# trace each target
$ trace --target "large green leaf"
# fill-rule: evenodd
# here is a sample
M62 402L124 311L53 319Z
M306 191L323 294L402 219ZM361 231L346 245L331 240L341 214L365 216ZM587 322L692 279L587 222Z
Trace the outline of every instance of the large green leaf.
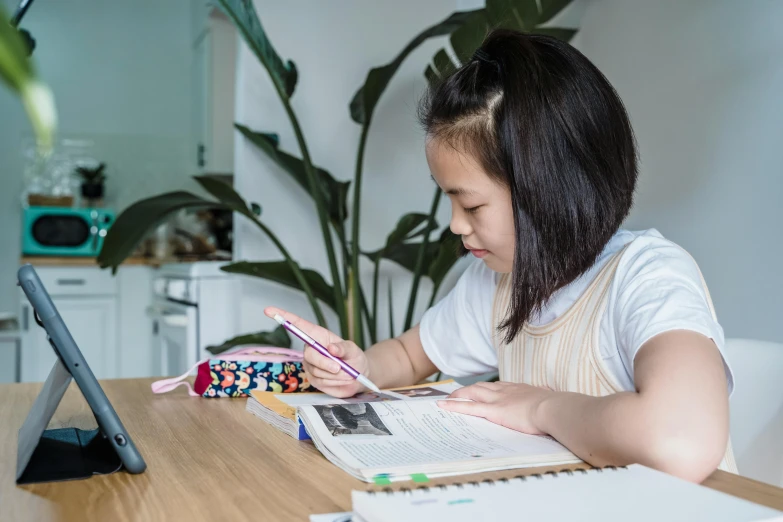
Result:
M221 267L224 272L247 275L269 280L304 292L289 263L285 261L269 262L255 262L241 261ZM333 289L318 272L308 269L300 269L303 275L316 298L322 301L332 309L336 311Z
M289 97L293 94L297 80L298 74L295 64L289 59L285 64L275 50L267 36L256 13L252 0L218 0L219 6L233 22L250 48L262 64L266 68L277 87Z
M446 49L442 49L436 53L433 59L433 65L439 76L443 77L447 76L456 70L457 66L453 62L451 58L445 50Z
M562 28L552 27L538 27L530 31L537 34L541 34L549 36L565 41L570 41L577 32L577 30L573 29Z
M0 77L6 85L16 92L21 92L24 86L34 78L34 68L28 57L24 43L15 28L8 23L9 17L1 4L0 7Z
M540 0L540 8L541 6L538 22L538 24L543 24L549 21L571 3L574 0Z
M469 60L475 51L481 44L489 31L490 27L485 10L479 10L473 14L457 29L451 34L450 39L451 46L460 63L464 63Z
M505 27L532 32L537 26L547 23L574 0L486 0L486 11L487 19L492 27Z
M255 345L262 346L272 346L286 348L290 348L291 344L291 340L284 326L280 326L274 330L241 335L230 339L219 345L211 345L206 347L206 350L213 354L220 354L234 347L239 346Z
M412 272L415 272L417 258L421 244L419 241L414 243L401 243L372 252L363 253L375 262L380 258L390 260ZM428 267L432 259L437 255L439 247L438 243L428 243L423 266Z
M460 236L454 235L448 227L442 233L437 243L438 247L437 253L429 264L428 275L433 282L436 289L439 288L445 277L460 257L460 253L459 246L461 242Z
M194 179L207 191L228 207L237 212L244 215L252 220L256 220L257 214L233 188L231 185L221 180L213 178L209 176L194 176ZM256 204L255 205L258 209L260 214L260 207Z
M574 0L486 0L487 17L492 27L510 27L527 31L531 31L536 27L549 21Z
M437 228L437 223L433 221L429 221L429 215L421 213L410 213L402 216L398 222L395 228L388 236L386 244L391 245L423 235Z
M481 44L490 29L501 27L552 36L569 42L577 30L563 28L538 26L549 21L573 0L487 0L485 9L475 11L456 29L451 33L450 44L459 63L455 64L443 48L434 54L433 63L427 66L424 73L429 84L434 85L451 74L456 68L470 59L475 51Z
M219 200L217 201L208 200L184 191L172 192L138 201L121 213L109 230L97 260L101 268L112 267L113 271L130 255L145 235L172 214L184 209L220 208L235 211L255 221L260 213L260 207L254 203L251 208L227 182L208 176L194 176L194 179L208 192Z
M236 129L240 131L244 136L263 151L277 164L290 174L295 181L310 195L310 187L303 161L279 149L275 135L256 132L241 124L235 124ZM330 219L336 224L343 223L347 216L347 198L350 182L338 181L332 177L330 173L323 169L315 166L323 191L324 199Z
M437 241L433 241L428 244L423 263L423 274L432 280L436 289L441 285L449 271L460 258L460 237L452 233L447 226L440 235ZM393 262L412 272L416 270L416 263L421 246L420 242L405 242L391 245L373 252L363 253L375 262L379 259L385 259Z
M163 194L135 202L121 213L109 230L97 259L98 264L103 268L111 267L113 272L130 255L146 234L175 212L185 209L221 208L234 210L233 207L219 202L207 200L186 191L178 191Z
M424 30L412 40L408 44L391 62L383 66L374 68L370 70L364 83L355 94L350 104L351 117L356 122L363 125L369 122L379 99L390 81L405 58L424 41L433 37L445 35L450 33L462 25L475 11L467 11L463 12L455 12L442 21Z
M511 27L528 29L534 25L539 15L538 11L537 0L486 0L486 14L488 22L493 28L498 27Z
M416 213L409 213L401 217L393 231L388 235L384 247L374 252L361 252L374 261L384 258L394 261L412 271L415 264L415 254L420 243L412 243L408 241L429 233L437 228L437 223L434 219L430 220L428 214Z
M0 4L0 81L14 92L20 96L26 112L34 130L39 148L42 153L47 154L51 151L56 127L56 111L52 94L48 87L36 79L33 63L29 57L26 46L16 29L8 23L9 17Z

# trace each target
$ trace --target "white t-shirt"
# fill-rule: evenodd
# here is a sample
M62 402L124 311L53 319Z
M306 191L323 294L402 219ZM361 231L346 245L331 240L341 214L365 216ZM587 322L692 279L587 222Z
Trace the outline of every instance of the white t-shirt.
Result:
M601 321L600 332L600 352L606 367L626 391L635 391L633 365L636 354L646 341L663 332L678 329L695 331L712 339L722 354L730 393L734 390L733 376L724 354L724 336L722 328L712 317L697 265L687 252L662 236L657 230L631 231L621 229L609 241L595 264L575 281L553 294L537 317L529 322L534 325L548 324L568 310L584 291L610 257L633 240L621 259L609 290L607 306ZM483 261L476 259L464 272L453 289L440 301L425 313L420 324L420 337L425 352L442 373L455 377L484 374L498 369L497 354L492 342L492 307L499 274L488 268Z

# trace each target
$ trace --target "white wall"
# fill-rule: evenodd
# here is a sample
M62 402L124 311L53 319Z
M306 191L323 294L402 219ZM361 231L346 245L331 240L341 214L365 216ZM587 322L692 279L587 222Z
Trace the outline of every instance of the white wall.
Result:
M300 0L285 2L258 0L254 3L267 33L283 59L293 59L299 69L299 83L292 99L314 161L340 179L352 179L360 127L349 118L348 103L371 67L388 63L419 32L457 9L454 0L379 2L347 0L325 4ZM442 38L421 45L401 67L376 109L366 151L361 214L361 247L369 251L380 247L400 216L411 211L428 212L436 186L432 183L423 152L423 135L415 119L416 104L425 87L423 69L446 39ZM271 164L263 154L238 138L236 148L236 185L244 197L261 203L264 219L303 266L319 270L329 280L329 271L317 217L310 199L286 174ZM293 132L267 75L242 42L239 54L237 88L237 119L254 129L280 133L282 148L299 155ZM275 324L261 315L262 306L273 304L286 307L308 318L314 318L304 297L269 283L252 280L245 286L242 328L248 331L271 329ZM236 254L237 259L282 259L274 246L246 221L237 223ZM405 277L399 277L395 284L397 334L401 328L409 284ZM438 219L442 227L448 225L449 202L442 200ZM386 297L381 298L381 332L387 332ZM424 283L420 295L420 314L429 296L430 287ZM384 272L392 276L404 274L389 263Z
M783 32L779 23L783 18L783 2L753 0L740 3L730 0L691 1L593 0L588 2L574 43L608 76L628 107L641 149L642 172L636 205L626 225L630 228L655 228L693 254L703 272L727 336L783 341L783 276L780 271L783 252L780 229L783 222L783 154Z
M107 203L119 210L138 198L187 186L191 163L195 166L195 152L190 148L191 114L191 21L189 0L135 0L129 2L94 0L70 0L66 2L34 2L21 25L30 31L37 42L34 58L38 71L54 92L58 109L60 137L85 138L94 141L96 158L107 162ZM15 309L17 298L13 283L19 256L22 177L24 163L20 148L22 140L30 136L29 125L17 99L0 87L0 245L0 310ZM2 0L9 13L18 1Z

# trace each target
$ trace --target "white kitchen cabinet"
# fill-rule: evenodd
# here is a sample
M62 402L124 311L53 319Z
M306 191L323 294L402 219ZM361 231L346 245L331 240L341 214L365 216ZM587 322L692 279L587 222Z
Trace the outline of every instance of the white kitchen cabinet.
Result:
M97 378L112 378L117 376L117 334L116 297L97 296L93 297L51 297L86 360ZM53 350L49 344L44 330L35 323L29 304L23 304L23 320L29 326L23 334L22 347L22 381L42 381L46 379L56 358Z
M194 23L193 61L191 67L194 88L193 127L195 131L194 157L198 171L207 174L233 174L234 143L235 83L238 37L232 22L218 9L204 4L203 0L196 0L193 12Z
M144 266L121 266L116 276L95 266L72 267L64 266L38 266L36 270L75 341L97 378L140 377L151 375L152 324L146 313L151 299L151 268ZM20 290L22 338L21 377L24 382L36 382L45 380L56 358L43 329L36 324L31 307L24 294Z
M118 372L118 377L123 378L146 377L154 375L153 368L153 321L149 314L149 309L152 302L152 285L153 275L158 269L141 265L120 266L117 274L118 294L118 341L119 353L117 359L119 365Z

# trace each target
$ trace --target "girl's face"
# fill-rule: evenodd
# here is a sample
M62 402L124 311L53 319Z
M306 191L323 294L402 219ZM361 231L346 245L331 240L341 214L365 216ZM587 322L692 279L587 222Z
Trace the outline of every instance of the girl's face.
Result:
M425 151L432 177L451 201L452 213L450 224L451 231L461 237L464 246L475 256L482 259L490 269L502 273L508 273L512 271L515 247L515 233L510 193L508 188L499 183L489 176L470 155L461 152L437 139L432 138L427 140Z

